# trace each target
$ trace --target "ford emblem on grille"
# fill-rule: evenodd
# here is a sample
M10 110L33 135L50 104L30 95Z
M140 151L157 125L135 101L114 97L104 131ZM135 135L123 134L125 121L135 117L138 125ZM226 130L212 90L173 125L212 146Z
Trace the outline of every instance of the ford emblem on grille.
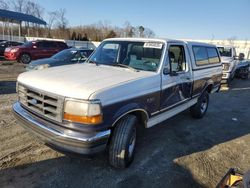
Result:
M36 99L32 99L30 102L32 103L30 104L36 105L37 104L37 100Z

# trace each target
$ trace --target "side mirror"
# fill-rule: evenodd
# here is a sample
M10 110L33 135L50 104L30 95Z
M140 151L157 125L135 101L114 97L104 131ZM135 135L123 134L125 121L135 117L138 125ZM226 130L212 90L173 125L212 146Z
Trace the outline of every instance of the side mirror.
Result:
M163 74L166 75L170 73L170 72L169 68L165 67L163 70Z

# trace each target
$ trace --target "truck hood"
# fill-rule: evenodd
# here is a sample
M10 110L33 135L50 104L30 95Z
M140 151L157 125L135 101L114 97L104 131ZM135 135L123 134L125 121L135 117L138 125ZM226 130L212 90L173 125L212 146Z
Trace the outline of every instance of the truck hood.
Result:
M74 65L70 65L58 67L55 67L43 70L32 71L23 73L19 75L18 79L18 83L40 90L56 94L62 96L80 99L88 99L92 93L97 92L104 89L137 79L155 74L154 72L150 72L142 71L138 72L128 69L124 68L101 65L89 64L78 64Z

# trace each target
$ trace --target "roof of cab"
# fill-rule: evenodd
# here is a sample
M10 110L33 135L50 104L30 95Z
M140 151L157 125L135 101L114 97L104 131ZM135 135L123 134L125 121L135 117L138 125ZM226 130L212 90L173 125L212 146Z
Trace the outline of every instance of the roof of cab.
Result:
M204 46L217 47L213 44L198 42L182 40L171 39L157 38L110 38L108 39L103 40L106 41L130 41L147 42L161 42L165 43L172 42L183 42L189 45L193 46L197 45L201 46L200 45Z
M216 45L208 43L200 42L189 41L185 41L188 45L195 46L201 46L212 47L216 47Z
M218 47L230 48L234 48L234 46L230 45L215 45Z
M110 38L108 39L103 40L106 41L129 41L144 42L161 42L166 43L170 41L173 41L180 42L180 40L164 39L162 38Z

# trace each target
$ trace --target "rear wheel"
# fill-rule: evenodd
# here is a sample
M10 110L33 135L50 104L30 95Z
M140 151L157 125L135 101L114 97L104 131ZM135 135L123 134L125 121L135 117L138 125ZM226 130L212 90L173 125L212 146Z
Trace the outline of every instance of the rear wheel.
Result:
M203 117L205 114L207 110L209 102L209 95L207 91L205 91L199 98L196 104L190 108L191 113L192 117L199 119Z
M26 64L30 63L31 59L30 55L26 53L25 53L21 55L19 61L24 64Z
M137 120L136 116L132 115L127 115L127 116L118 122L113 132L110 144L109 151L109 161L112 166L118 168L125 168L129 166L133 160L134 158L136 142L136 128Z

